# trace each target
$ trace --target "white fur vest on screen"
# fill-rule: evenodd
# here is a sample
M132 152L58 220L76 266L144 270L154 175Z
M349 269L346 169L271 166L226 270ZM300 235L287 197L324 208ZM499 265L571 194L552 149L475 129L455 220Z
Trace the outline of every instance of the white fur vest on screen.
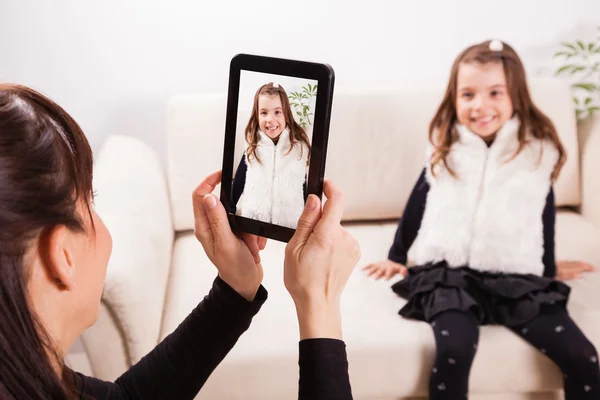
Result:
M290 228L295 229L304 207L303 185L305 180L307 169L308 150L303 142L296 141L288 155L291 146L289 129L287 127L280 135L277 145L263 132L259 130L259 140L255 151L262 163L258 163L254 157L250 161L246 155L247 172L243 193L238 203L236 214L241 216Z
M430 187L427 197L426 207L419 232L408 254L409 262L419 265L445 260L451 267L467 266L481 271L543 275L544 266L542 261L543 251L543 228L542 215L551 184L551 175L558 158L558 151L551 141L532 139L515 158L510 159L519 145L518 136L519 120L515 117L505 123L489 148L481 138L462 125L457 125L458 140L452 147L447 159L449 166L457 173L457 178L452 177L441 162L436 168L435 178L427 161L426 177ZM433 148L430 144L428 148L428 160Z

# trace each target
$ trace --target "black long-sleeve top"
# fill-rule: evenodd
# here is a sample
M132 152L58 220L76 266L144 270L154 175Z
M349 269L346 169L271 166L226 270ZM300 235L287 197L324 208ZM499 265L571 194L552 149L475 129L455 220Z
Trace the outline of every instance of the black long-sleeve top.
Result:
M212 372L223 359L250 325L251 321L267 298L267 292L261 285L254 300L249 302L232 289L227 283L217 277L210 292L173 333L168 336L153 350L114 382L107 382L75 373L74 380L77 391L82 394L81 399L109 400L142 400L157 399L180 400L193 400ZM345 345L344 341L333 339L310 339L299 342L299 400L352 400ZM270 380L266 375L265 382Z

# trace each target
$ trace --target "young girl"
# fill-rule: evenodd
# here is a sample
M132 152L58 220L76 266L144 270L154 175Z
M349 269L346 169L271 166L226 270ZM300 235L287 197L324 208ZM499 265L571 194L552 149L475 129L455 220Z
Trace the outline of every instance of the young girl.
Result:
M235 175L232 188L231 212L241 216L295 229L303 209L306 196L306 172L310 155L310 142L304 129L294 120L288 97L284 89L279 84L269 83L260 87L255 95L251 116L245 130L245 136L247 147Z
M565 153L553 124L532 102L527 86L524 68L516 52L508 45L496 40L468 47L455 60L446 94L430 125L426 166L411 194L387 260L365 268L381 277L400 273L408 275L393 286L393 291L409 300L399 313L405 317L429 322L434 330L437 353L430 379L430 399L465 399L468 391L469 372L477 348L479 325L498 324L506 326L552 359L563 371L566 399L600 399L600 375L596 350L567 314L566 307L570 288L555 280L554 237L555 209L552 185L565 161ZM416 265L407 272L404 266L409 260Z

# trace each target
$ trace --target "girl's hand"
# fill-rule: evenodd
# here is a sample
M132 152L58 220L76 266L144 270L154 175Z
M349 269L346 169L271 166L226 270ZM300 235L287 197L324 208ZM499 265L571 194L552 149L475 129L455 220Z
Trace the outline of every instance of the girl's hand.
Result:
M374 279L378 280L383 277L385 277L387 281L397 274L402 274L400 275L405 276L409 273L407 267L402 264L387 259L374 263L370 264L363 268L364 271L366 271L368 276L372 276Z
M575 279L579 277L582 273L587 272L591 272L595 270L593 266L587 263L580 261L558 261L556 264L557 269L556 280L566 280Z
M216 267L221 278L238 293L249 301L253 300L263 279L263 271L258 253L254 254L249 248L244 239L237 237L231 230L225 209L219 200L211 193L221 181L221 171L217 171L205 179L195 190L192 195L195 223L194 227L195 235L202 245L208 257ZM252 244L249 246L259 250L266 242L252 235L248 235L244 238Z
M340 224L344 208L343 194L336 189L327 179L324 184L324 194L328 199L322 211L320 198L312 194L308 197L304 211L298 222L296 231L286 248L284 266L284 283L295 304L299 322L301 339L314 338L341 338L341 325L340 302L341 294L360 256L360 249L358 243Z

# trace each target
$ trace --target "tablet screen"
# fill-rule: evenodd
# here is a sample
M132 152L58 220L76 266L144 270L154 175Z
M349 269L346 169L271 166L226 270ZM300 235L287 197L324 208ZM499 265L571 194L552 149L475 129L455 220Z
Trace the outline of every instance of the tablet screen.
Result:
M318 88L318 81L314 80L245 70L241 70L239 88L233 171L229 212L242 217L296 230L298 219L302 213L307 195L307 187L312 146L312 137Z

